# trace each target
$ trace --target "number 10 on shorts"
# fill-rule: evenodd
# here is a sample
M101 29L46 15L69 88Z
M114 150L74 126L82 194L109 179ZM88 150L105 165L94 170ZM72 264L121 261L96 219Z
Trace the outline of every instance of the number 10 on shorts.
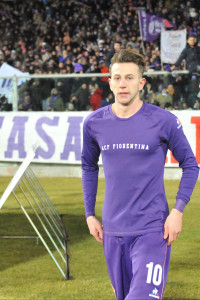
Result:
M148 268L147 277L146 283L151 284L152 281L155 286L159 286L161 284L162 278L162 269L161 265L157 264L156 263L155 267L153 262L151 262L147 264L146 265L147 270Z

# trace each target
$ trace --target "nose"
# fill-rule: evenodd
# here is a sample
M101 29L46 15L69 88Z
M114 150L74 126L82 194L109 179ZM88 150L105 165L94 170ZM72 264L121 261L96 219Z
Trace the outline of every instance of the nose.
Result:
M125 79L122 78L120 81L119 87L123 88L126 87L126 83Z

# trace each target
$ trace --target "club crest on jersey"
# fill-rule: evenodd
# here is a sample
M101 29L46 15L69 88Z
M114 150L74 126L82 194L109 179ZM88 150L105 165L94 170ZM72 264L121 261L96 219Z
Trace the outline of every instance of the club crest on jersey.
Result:
M158 291L155 287L152 292L151 291L151 295L150 293L149 296L155 298L156 299L160 299L158 292Z
M179 129L182 125L179 119L177 117L177 129Z

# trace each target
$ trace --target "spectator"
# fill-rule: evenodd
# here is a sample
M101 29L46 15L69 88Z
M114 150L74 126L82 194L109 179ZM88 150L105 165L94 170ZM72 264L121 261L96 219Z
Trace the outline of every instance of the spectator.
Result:
M65 46L69 45L71 40L70 37L69 32L65 32L64 35L63 39L63 43Z
M99 85L100 87L103 91L103 96L106 97L107 97L107 96L110 92L109 81L108 83L109 76L104 76L102 77L101 77ZM107 66L106 66L104 61L102 61L99 66L101 73L105 73L105 74L107 73L108 75L109 71L109 70Z
M189 108L187 102L183 102L182 105L182 110L191 110L190 106Z
M8 103L8 98L4 95L0 95L0 111L11 111L12 109L12 104Z
M83 68L83 72L86 73L89 68L89 65L86 57L84 56L82 56L80 60L82 68Z
M74 108L74 103L70 102L68 102L66 106L66 111L76 111L75 106Z
M129 49L137 49L137 44L135 42L131 41L129 41L128 43L127 41L126 48Z
M159 104L159 106L163 108L167 108L172 107L173 103L172 102L172 96L168 94L165 87L163 87L162 92L157 94L156 99L156 100Z
M23 97L18 100L18 110L21 111L32 111L33 109L32 107L30 94L28 92L24 92L24 93Z
M113 93L109 93L107 97L103 99L101 103L101 107L103 107L111 104L115 102L114 101Z
M29 91L32 99L33 109L37 111L41 111L43 106L43 100L47 98L50 93L51 90L54 86L54 81L51 79L35 79L32 83L30 87L29 86Z
M67 59L69 58L68 53L66 50L63 50L62 53L63 54L59 56L59 63L66 63Z
M179 103L180 99L180 92L176 86L172 84L169 84L167 87L166 91L172 98L172 102L173 106Z
M42 110L42 100L44 99L43 96L43 89L41 84L41 80L39 79L35 79L37 80L33 80L32 84L29 88L29 90L32 100L34 110L38 111ZM48 95L50 91L49 89L48 93Z
M176 67L180 67L182 61L185 60L185 66L187 70L191 73L196 72L197 68L197 67L200 63L200 49L199 45L196 44L196 37L192 35L193 36L189 36L186 47L183 49L179 57L174 66L170 67L173 71Z
M72 87L73 78L59 78L55 79L55 86L58 90L63 100L65 107L70 100L70 98ZM68 73L67 69L65 69L66 73Z
M100 64L100 69L101 73L105 73L106 74L107 73L108 75L109 71L109 68L106 66L104 61L101 61ZM105 77L101 77L101 81L104 82L108 82L108 78L110 77L107 76L103 76Z
M80 88L83 83L85 83L86 80L84 78L76 77L74 78L72 78L71 84L72 82L71 95L72 95ZM81 64L79 63L75 63L74 66L74 73L81 74L83 74L83 68Z
M86 83L83 83L79 89L71 96L71 101L76 109L77 110L81 111L84 110L88 110L89 105L90 105L89 101L89 97L90 95L88 87Z
M143 90L143 92L142 99L146 101L147 102L151 101L150 100L150 98L153 92L154 92L152 88L152 86L150 82L147 82Z
M200 108L200 101L197 99L195 102L193 109L195 110L199 110Z
M93 83L94 84L90 83L92 84L89 84L89 88L90 94L89 102L93 111L99 108L100 108L102 100L102 98L103 90L100 89L98 85Z
M189 82L187 86L188 86L187 96L186 100L188 107L193 108L194 104L196 100L199 89L199 79L197 75L196 74L192 74L190 77L190 78Z
M152 93L151 93L148 101L147 102L154 105L159 106L159 103L156 99L157 94L154 92Z
M79 63L75 63L74 68L74 73L83 73L83 66Z
M1 66L5 61L4 60L4 52L0 50L0 68Z
M49 111L64 111L64 106L63 99L61 97L57 88L53 88L51 92L51 96L47 98L46 105L46 110Z
M122 43L119 41L115 41L113 44L112 49L108 52L105 63L108 68L109 68L110 65L110 61L113 55L122 48Z

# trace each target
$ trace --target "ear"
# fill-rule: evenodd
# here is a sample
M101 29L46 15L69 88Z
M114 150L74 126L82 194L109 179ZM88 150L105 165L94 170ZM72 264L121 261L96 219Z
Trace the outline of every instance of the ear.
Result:
M146 82L146 79L145 78L141 78L140 81L139 86L139 90L142 90Z
M112 83L111 78L108 79L109 82L110 90L113 91L112 86L112 85L111 81Z

